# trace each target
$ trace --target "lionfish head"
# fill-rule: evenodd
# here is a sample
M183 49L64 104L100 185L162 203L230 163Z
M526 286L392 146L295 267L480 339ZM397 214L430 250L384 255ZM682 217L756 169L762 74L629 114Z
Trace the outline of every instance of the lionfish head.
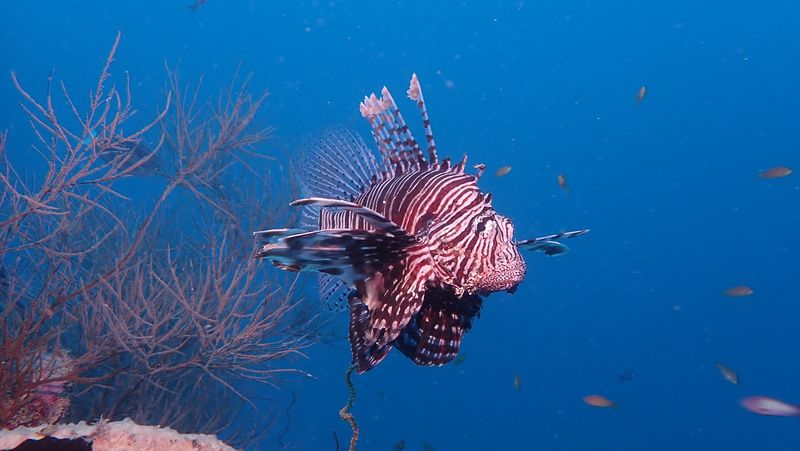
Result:
M463 274L464 278L462 285L468 293L488 294L494 292L507 290L513 292L517 286L524 279L526 272L526 265L513 239L514 227L510 219L498 214L490 208L472 219L471 229L473 234L470 240L466 240L464 255L466 256Z

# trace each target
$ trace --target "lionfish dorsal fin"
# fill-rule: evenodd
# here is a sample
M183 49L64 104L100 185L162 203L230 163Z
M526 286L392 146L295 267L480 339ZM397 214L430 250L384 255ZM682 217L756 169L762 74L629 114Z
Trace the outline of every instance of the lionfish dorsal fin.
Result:
M299 181L301 194L306 197L322 197L350 201L362 194L373 182L380 172L375 156L360 137L346 129L338 128L329 128L315 134L306 139L300 149L291 159L291 166ZM307 226L318 227L319 215L319 208L309 208L304 210Z

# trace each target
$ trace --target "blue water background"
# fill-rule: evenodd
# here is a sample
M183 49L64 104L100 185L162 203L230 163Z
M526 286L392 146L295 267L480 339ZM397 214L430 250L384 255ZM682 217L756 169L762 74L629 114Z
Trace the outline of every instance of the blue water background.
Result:
M490 165L480 187L493 193L496 209L514 219L518 239L589 226L591 234L570 242L571 254L554 260L528 253L529 275L516 294L492 294L463 345L464 363L437 368L416 367L396 351L373 372L354 378L359 397L353 411L361 427L360 450L388 450L403 439L410 450L525 449L558 450L800 450L800 419L759 417L738 407L739 398L766 394L800 404L800 296L798 292L800 237L800 177L761 181L757 171L778 165L800 168L800 3L788 1L595 1L404 2L210 1L193 15L182 1L100 2L0 2L0 72L14 71L39 96L51 67L77 93L89 92L118 29L124 34L112 72L130 71L136 104L145 117L163 103L164 63L179 63L185 80L204 75L209 95L225 85L238 66L254 75L254 86L272 91L258 123L277 127L274 140L263 145L266 152L291 152L304 134L330 124L345 124L370 138L356 107L362 96L388 85L421 138L413 104L403 98L411 72L420 74L440 153ZM346 340L310 349L309 359L291 362L317 377L263 393L280 400L280 415L294 390L297 400L284 441L300 449L334 449L333 430L344 445L350 429L336 415L348 395L341 378L350 358ZM23 156L33 139L8 76L0 80L0 128L9 129L10 151ZM592 409L580 401L591 392L616 400L619 409ZM727 384L713 366L720 361L740 372L741 385ZM721 291L738 283L755 287L750 298L724 298ZM641 85L649 87L647 98L638 106L633 97ZM567 195L556 184L557 174L565 174L571 190ZM511 173L499 179L491 174L501 165L512 165ZM634 378L621 384L616 376L631 368ZM278 448L274 433L262 449ZM514 390L513 375L521 377L521 391Z

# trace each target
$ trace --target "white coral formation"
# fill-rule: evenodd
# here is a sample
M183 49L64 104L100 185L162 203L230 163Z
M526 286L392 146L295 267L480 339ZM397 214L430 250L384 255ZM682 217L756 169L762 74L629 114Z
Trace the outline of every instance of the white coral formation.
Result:
M92 451L120 451L124 450L147 451L234 451L234 449L212 435L196 434L182 434L169 428L138 425L128 418L122 421L109 422L101 421L94 425L89 425L82 421L76 424L43 425L31 428L23 427L12 430L0 429L0 449L12 449L28 439L38 440L48 437L60 439L83 439L92 442Z

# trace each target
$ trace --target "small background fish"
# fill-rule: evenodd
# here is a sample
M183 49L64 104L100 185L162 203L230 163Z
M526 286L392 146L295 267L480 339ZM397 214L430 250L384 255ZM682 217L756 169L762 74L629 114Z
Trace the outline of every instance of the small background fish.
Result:
M635 97L636 103L639 104L644 100L647 94L648 90L647 86L644 85L639 88Z
M495 173L495 176L500 177L504 176L511 172L512 168L512 166L508 165L507 166L503 166L498 169Z
M782 166L776 166L778 167L773 167L764 171L759 174L759 177L763 179L774 179L786 177L793 173L793 169L788 167Z
M750 286L735 286L727 289L722 293L726 296L731 297L744 297L752 295L754 291Z
M739 377L737 373L731 369L719 363L716 363L716 367L719 371L725 380L726 380L732 384L737 385L739 384Z

